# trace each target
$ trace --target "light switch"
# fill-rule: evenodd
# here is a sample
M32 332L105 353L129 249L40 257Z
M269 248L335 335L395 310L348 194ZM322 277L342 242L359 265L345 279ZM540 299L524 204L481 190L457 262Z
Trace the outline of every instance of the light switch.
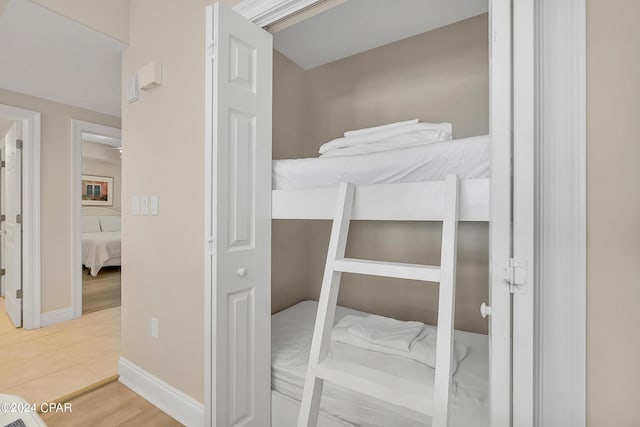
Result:
M140 214L143 215L148 215L149 213L149 203L148 196L144 195L146 196L141 196L141 203Z
M156 195L152 195L150 199L151 207L151 215L157 216L158 214L159 216L159 205L158 196Z
M132 199L132 215L139 215L139 200L138 196L133 196Z

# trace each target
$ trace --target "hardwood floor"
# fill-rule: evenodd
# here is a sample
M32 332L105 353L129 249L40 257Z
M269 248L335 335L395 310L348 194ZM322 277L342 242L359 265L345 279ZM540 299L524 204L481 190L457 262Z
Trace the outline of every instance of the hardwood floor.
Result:
M97 311L120 306L121 304L121 278L120 267L103 267L96 277L91 276L88 269L83 269L83 282L82 286L83 292L82 308L83 314L91 313Z
M77 319L30 331L14 327L4 310L4 298L0 298L0 377L0 394L14 394L22 397L31 403L39 403L56 401L76 391L93 385L117 374L120 351L120 307L112 308L85 315Z
M71 400L70 400L72 411L68 412L41 414L42 418L49 427L62 426L66 427L105 426L116 427L120 426L153 427L170 427L182 425L166 414L120 383L114 382Z

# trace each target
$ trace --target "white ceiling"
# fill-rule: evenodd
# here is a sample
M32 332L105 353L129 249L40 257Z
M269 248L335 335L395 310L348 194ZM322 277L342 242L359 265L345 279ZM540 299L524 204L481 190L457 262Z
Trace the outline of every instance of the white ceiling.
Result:
M274 36L274 45L276 49L303 68L308 69L321 65L400 40L484 13L488 11L488 0L403 0L399 1L381 0L349 0L337 6L278 32Z
M83 140L82 145L82 159L91 159L114 164L118 164L121 162L120 157L120 151L116 148L110 145Z
M62 103L116 116L121 116L121 54L124 44L78 23L25 0L10 0L0 19L0 87L6 89L51 100Z

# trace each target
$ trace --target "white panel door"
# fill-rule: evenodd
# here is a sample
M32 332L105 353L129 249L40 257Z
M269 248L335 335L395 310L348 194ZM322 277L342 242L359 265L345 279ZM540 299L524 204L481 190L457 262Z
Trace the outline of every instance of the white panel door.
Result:
M219 427L236 426L266 426L270 424L270 325L271 303L270 283L271 267L271 190L272 54L272 36L219 2L207 9L207 151L206 172L209 177L207 184L207 281L212 288L206 292L212 306L209 324L211 357L207 369L211 386L207 391L207 424Z
M22 165L21 150L18 146L18 141L21 137L21 127L20 123L15 123L5 136L4 145L5 162L3 187L4 209L5 221L2 222L2 247L3 267L6 272L2 278L4 285L6 310L14 325L19 328L22 323L22 300L17 293L22 291L22 267L21 263L22 243L21 213L22 179Z

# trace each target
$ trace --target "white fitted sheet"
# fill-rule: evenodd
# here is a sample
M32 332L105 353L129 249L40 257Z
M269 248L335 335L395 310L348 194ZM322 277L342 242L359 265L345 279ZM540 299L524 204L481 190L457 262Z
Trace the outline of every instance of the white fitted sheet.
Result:
M317 301L304 301L272 316L272 389L298 402L301 398L317 308ZM453 390L455 394L451 402L451 426L489 426L488 385L489 351L487 335L455 331L455 340L469 345L469 354L460 364L453 380ZM336 418L360 426L393 427L431 426L431 419L416 412L361 395L325 382L321 404L321 412ZM332 342L330 356L357 363L412 380L416 379L433 384L435 369L409 359L366 350L346 344ZM338 306L336 314L336 323L348 314L365 316L366 313Z
M100 232L82 233L82 261L83 265L90 269L90 274L95 277L103 266L107 266L120 265L121 249L121 231L111 231L109 232Z
M290 190L334 186L341 182L349 182L357 185L391 183L417 182L443 180L447 174L456 174L462 179L487 178L490 174L490 161L489 136L485 135L442 142L437 142L406 148L349 156L277 160L273 161L273 190Z

